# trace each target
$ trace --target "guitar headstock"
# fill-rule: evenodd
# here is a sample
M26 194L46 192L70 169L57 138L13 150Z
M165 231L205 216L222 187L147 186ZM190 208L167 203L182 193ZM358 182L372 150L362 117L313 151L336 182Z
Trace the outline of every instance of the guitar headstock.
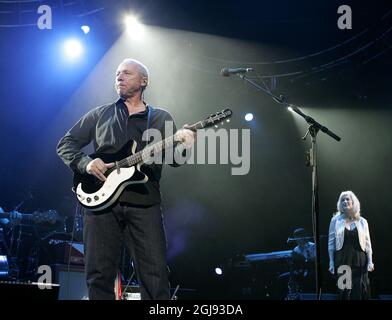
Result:
M57 211L50 209L52 210L44 211L45 212L37 211L33 212L32 216L32 220L36 223L44 223L55 224L59 221L59 217L60 217Z
M229 108L223 110L210 115L203 120L191 126L193 130L205 128L213 126L216 126L226 120L228 123L233 113Z

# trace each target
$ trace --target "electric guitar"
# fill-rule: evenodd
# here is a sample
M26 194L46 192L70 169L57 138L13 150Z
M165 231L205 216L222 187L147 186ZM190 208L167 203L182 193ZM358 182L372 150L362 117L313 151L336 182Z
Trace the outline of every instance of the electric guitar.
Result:
M31 222L39 224L47 223L50 224L55 224L59 221L61 220L59 215L57 211L55 210L50 210L46 211L36 211L32 213L27 213L13 212L15 213L7 212L1 212L0 215L0 219L4 219L5 218L13 221L14 224L22 224L26 222ZM17 216L17 217L13 219L12 216Z
M92 211L98 211L106 209L114 203L119 197L126 186L133 184L139 184L148 182L148 176L143 173L140 169L142 164L146 163L155 155L161 152L168 147L172 147L177 140L175 134L146 148L136 153L135 152L137 145L135 141L131 140L121 148L118 152L113 154L95 153L90 155L91 159L99 158L108 163L114 162L115 166L107 170L104 174L106 178L105 182L101 181L94 176L87 173L83 174L78 172L74 172L73 185L73 190L76 194L78 200L82 206ZM215 125L231 117L233 112L229 109L225 109L204 119L186 128L194 131Z

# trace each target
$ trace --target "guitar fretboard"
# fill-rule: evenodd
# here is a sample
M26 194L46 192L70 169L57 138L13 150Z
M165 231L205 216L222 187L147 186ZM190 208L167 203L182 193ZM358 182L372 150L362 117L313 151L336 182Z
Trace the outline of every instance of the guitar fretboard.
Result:
M105 172L105 176L107 176L118 168L123 168L145 163L153 157L160 153L165 149L173 146L176 141L176 134L145 148L137 153L132 155L117 162L115 166L109 169ZM187 126L187 129L194 131L212 126L231 116L232 114L231 109L227 109L223 111L211 116L204 120L198 122L190 126Z
M124 160L120 161L121 165L130 166L132 166L138 164L142 164L149 160L152 157L160 153L165 149L170 147L174 145L175 140L175 136L173 135L151 146L149 146L145 148L139 152L124 159Z

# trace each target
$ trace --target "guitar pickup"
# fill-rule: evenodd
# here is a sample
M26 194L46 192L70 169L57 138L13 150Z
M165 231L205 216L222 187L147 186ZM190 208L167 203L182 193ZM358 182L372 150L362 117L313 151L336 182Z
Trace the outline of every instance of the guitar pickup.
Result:
M119 166L117 161L116 160L115 164L117 172L117 174L120 174L120 166Z

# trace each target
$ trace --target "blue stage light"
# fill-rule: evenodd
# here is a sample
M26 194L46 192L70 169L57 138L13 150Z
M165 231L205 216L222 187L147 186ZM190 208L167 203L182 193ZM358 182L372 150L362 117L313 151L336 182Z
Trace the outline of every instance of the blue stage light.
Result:
M79 57L83 52L83 47L81 43L76 39L67 39L69 40L65 41L63 46L65 57L68 59L73 60Z
M88 25L84 25L80 27L82 28L80 29L85 33L83 34L88 34L90 31L90 27Z

